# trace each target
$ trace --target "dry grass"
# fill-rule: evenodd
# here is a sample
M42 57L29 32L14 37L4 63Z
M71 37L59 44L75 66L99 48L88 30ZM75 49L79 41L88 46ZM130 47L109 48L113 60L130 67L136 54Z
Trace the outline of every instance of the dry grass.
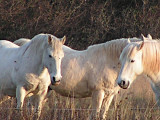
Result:
M140 77L133 83L132 87L128 90L121 90L119 94L115 96L115 97L110 107L108 114L107 120L149 120L153 119L156 120L160 119L160 115L159 117L160 112L157 108L155 101L154 95L147 80L142 75L141 77ZM44 106L43 111L41 116L41 120L86 120L90 114L91 112L90 107L91 109L91 100L90 98L84 99L72 99L65 97L63 97L53 92L53 94L52 95ZM29 113L28 109L24 109L22 113L23 115L20 114L14 109L16 105L14 104L16 103L15 99L10 99L0 105L0 119L3 120L20 120L24 119L26 120L30 120L34 119L33 114L34 113Z
M11 41L24 37L31 38L37 34L42 32L54 34L55 36L60 37L67 35L67 40L66 45L67 45L75 49L84 49L92 44L105 42L109 40L125 37L138 37L141 33L146 34L150 33L155 39L160 37L159 30L160 32L160 15L159 17L160 9L160 4L159 0L150 1L148 0L101 0L45 0L41 1L37 0L26 0L22 1L18 0L0 0L0 39L7 39ZM143 120L154 119L154 120L159 119L159 110L154 109L155 107L155 101L154 96L148 83L143 80L145 78L139 78L129 90L121 90L120 94L116 96L111 105L109 110L107 119L112 120L124 120L139 119ZM45 105L41 117L42 120L85 120L90 114L91 103L90 98L84 99L71 99L61 96L57 94L53 94L53 95ZM28 115L28 111L25 109L23 112L23 117L16 111L11 108L15 108L15 99L9 100L0 105L0 120L22 120L20 119L33 120L33 114Z

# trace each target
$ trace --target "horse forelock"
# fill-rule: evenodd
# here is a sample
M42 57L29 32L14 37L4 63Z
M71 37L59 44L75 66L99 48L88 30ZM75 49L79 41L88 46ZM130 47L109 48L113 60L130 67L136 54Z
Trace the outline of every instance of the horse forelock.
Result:
M132 47L136 44L134 43L130 43L132 44L129 44L125 47L121 53L120 58L120 60L124 61L122 60L125 59L134 55L133 51L135 50L135 46L134 48Z
M62 47L63 45L61 41L58 39L56 38L52 40L52 43L51 48L55 50L53 51L56 52L62 51Z

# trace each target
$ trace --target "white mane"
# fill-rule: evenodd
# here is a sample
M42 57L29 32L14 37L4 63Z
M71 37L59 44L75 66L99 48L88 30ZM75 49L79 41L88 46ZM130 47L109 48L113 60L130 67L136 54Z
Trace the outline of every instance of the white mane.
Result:
M49 35L51 34L46 34L40 33L42 34L39 34L33 37L31 40L27 39L29 42L27 42L27 43L22 45L21 47L20 45L20 49L22 49L22 53L20 54L24 55L27 51L28 49L29 51L29 49L33 51L31 52L33 55L34 51L35 53L39 52L36 50L44 50L41 48L45 47L45 44L47 44L48 36ZM53 36L52 34L51 36ZM41 53L40 51L39 53Z
M156 42L158 41L151 41L149 42L145 42L144 46L142 50L143 51L142 56L143 64L145 68L145 70L149 70L148 72L151 70L152 71L156 74L157 73L160 71L160 41Z
M95 52L96 50L98 54L101 54L101 52L105 52L108 57L108 59L114 59L118 61L119 59L119 57L123 49L128 43L128 38L120 38L122 39L117 39L109 41L108 42L95 45L89 46L87 50L91 52L91 54L95 54ZM141 41L141 39L139 38L133 37L135 38L130 38L130 41L133 42Z

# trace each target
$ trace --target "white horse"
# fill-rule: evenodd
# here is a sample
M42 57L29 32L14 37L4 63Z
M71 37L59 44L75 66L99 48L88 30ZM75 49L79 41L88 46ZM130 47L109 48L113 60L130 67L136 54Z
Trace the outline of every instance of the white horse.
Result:
M100 116L101 118L105 119L106 115L106 113L108 110L111 102L114 96L118 91L120 87L115 85L117 76L120 68L119 63L119 58L120 54L123 49L128 43L128 39L123 38L121 39L113 40L108 42L91 46L90 45L88 49L81 51L74 50L68 47L63 45L64 57L62 61L62 77L63 75L61 82L62 83L57 86L51 86L52 89L63 96L69 97L80 98L92 97L92 109L95 109L92 113L92 118L99 114L102 107L102 110ZM139 41L142 39L132 38L131 37L131 41Z
M17 46L21 46L25 43L30 42L30 39L25 38L21 38L19 39L15 41L14 40L14 44L19 45Z
M64 53L62 49L62 45L64 44L66 38L59 39L49 34L39 34L32 38L31 41L25 44L20 47L10 42L5 40L1 40L0 43L0 56L1 60L0 61L0 98L2 98L6 96L16 97L17 99L17 110L21 110L23 105L24 99L28 94L33 93L33 96L35 96L37 104L36 109L37 112L40 112L41 108L41 103L45 97L50 83L54 84L58 83L59 84L61 77L61 60L64 55ZM32 80L34 74L36 76L40 79L36 79L37 81ZM48 77L47 79L45 78Z
M160 106L160 41L158 40L146 41L146 39L143 35L143 41L141 42L137 42L128 44L124 49L120 56L121 65L121 69L119 74L118 77L117 82L121 88L125 89L129 88L132 83L137 76L143 73L144 74L145 74L151 78L150 82L151 84L151 86L155 94L158 105Z

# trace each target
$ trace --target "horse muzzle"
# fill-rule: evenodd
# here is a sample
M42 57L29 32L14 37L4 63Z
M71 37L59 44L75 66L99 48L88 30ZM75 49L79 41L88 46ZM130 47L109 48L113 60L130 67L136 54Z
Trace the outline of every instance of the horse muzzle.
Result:
M57 80L54 76L51 80L51 84L54 85L59 85L61 80L59 79Z
M118 84L121 88L125 89L129 88L129 83L130 85L129 81L125 82L127 81L121 80L122 81L118 82Z

